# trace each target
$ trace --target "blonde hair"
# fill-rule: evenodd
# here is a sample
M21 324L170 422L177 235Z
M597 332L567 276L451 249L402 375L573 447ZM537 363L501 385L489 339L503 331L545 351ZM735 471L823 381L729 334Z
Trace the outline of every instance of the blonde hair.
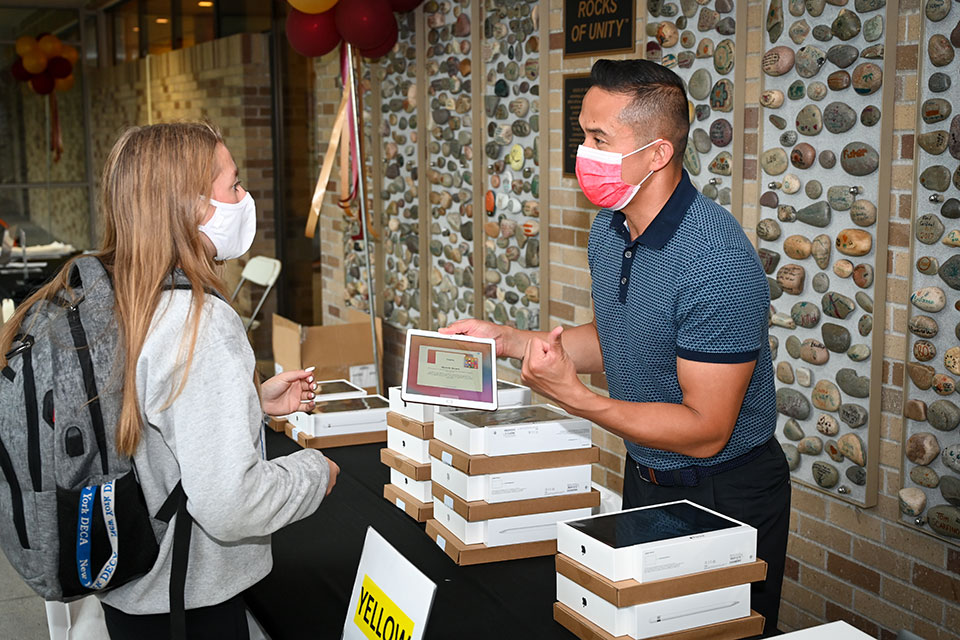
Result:
M116 297L116 311L124 357L121 411L117 425L116 448L122 454L132 456L137 449L143 427L137 399L136 382L137 363L166 281L178 267L190 283L192 294L189 330L181 346L186 358L183 374L168 403L177 397L185 387L197 338L205 291L224 291L217 266L205 253L198 227L219 170L215 149L224 142L218 130L206 123L170 123L130 128L122 134L114 146L105 164L100 190L103 237L97 255L112 278ZM60 291L69 290L70 260L53 280L27 299L0 331L0 366L26 313L35 302L50 300Z

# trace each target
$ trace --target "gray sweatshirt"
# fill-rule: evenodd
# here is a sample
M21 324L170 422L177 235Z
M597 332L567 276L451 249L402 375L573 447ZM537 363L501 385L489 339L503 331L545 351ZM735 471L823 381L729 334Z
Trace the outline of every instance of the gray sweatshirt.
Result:
M305 450L270 461L263 459L262 412L254 381L255 358L238 315L225 301L207 295L186 386L170 407L163 408L182 377L184 353L180 346L188 334L191 291L164 292L136 367L138 398L145 427L135 461L148 508L154 515L180 479L188 500L187 507L195 522L192 530L185 595L186 609L219 604L261 580L273 568L269 534L316 511L325 493L330 473L326 458L317 450ZM174 522L161 539L158 560L148 575L103 595L102 601L131 615L169 612L169 580Z

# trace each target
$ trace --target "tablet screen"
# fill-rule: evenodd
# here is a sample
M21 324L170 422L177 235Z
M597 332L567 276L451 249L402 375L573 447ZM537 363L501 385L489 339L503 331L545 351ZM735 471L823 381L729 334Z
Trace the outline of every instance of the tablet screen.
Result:
M495 383L493 371L494 356L492 344L462 340L453 337L437 337L410 333L407 357L406 386L404 391L409 394L474 402L495 402Z

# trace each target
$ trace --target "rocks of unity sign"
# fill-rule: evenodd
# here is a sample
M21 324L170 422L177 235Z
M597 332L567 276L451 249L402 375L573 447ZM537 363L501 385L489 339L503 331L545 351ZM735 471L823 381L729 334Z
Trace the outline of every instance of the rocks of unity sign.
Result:
M564 0L564 56L619 51L632 51L634 47L635 4L627 0Z

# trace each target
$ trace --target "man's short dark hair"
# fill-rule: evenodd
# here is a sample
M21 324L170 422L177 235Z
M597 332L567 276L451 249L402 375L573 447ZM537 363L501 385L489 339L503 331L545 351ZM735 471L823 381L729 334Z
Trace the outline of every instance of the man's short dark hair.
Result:
M652 136L665 138L673 144L675 151L674 161L681 162L686 147L689 130L689 106L683 81L677 74L662 65L643 59L620 60L600 59L595 62L591 71L591 85L612 93L628 95L633 99L621 112L620 120L634 128L640 141Z

